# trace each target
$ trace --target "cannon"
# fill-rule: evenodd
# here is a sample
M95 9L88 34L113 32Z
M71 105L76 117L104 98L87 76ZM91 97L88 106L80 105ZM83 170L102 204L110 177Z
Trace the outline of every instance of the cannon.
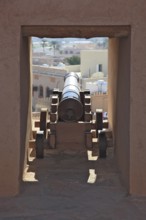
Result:
M91 98L90 91L88 90L81 91L80 84L80 79L77 74L72 72L65 76L64 87L62 91L57 90L59 89L54 89L51 99L50 113L47 109L42 109L40 114L39 129L36 134L36 140L35 145L36 153L36 157L40 159L44 157L44 149L47 148L51 149L60 148L65 148L69 149L76 148L85 148L94 152L98 152L100 158L106 158L107 143L105 131L108 127L108 121L104 122L103 117L103 111L97 108L95 114L91 110Z
M79 121L81 118L83 114L83 106L80 97L80 88L79 79L78 75L74 73L70 73L65 77L65 81L64 88L62 92L61 102L59 103L58 110L58 117L64 121Z

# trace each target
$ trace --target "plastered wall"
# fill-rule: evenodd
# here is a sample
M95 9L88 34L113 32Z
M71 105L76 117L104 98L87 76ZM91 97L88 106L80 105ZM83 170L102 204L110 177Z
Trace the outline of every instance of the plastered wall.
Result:
M24 161L24 155L26 143L26 133L29 120L27 120L28 112L30 112L29 106L30 72L29 68L28 41L27 37L34 35L36 36L65 37L71 36L74 37L86 37L99 36L120 37L119 42L119 59L117 77L117 88L113 90L117 93L115 102L112 102L114 106L110 109L115 109L115 114L111 114L111 117L116 117L113 120L117 129L115 133L115 137L117 165L121 172L121 177L127 189L131 194L146 195L146 176L143 174L146 169L146 137L145 133L146 129L146 100L145 96L146 92L146 64L145 60L146 54L146 45L145 41L146 37L145 18L146 5L145 0L138 1L134 0L125 1L121 0L113 0L109 1L105 0L71 0L65 1L53 0L0 0L0 104L0 175L1 179L0 184L0 196L15 195L20 191L20 183ZM113 96L110 96L111 101Z
M109 120L110 126L113 132L113 136L116 159L121 175L122 182L129 188L129 183L130 184L129 180L130 168L130 147L126 147L130 145L129 137L130 130L129 126L130 122L130 69L130 54L131 46L130 37L124 37L122 38L111 38L109 41L109 71L108 84L109 88L108 93L109 98L108 103Z

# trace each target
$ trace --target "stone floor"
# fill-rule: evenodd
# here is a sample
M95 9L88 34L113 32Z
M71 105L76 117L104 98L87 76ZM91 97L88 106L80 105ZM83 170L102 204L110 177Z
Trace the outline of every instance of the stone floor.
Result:
M106 159L99 159L89 156L90 161L88 161L86 152L82 151L68 151L62 150L46 151L44 159L40 160L33 159L33 153L29 164L28 169L24 177L24 181L20 195L13 198L6 198L0 199L0 219L5 220L49 220L47 219L56 220L96 220L146 220L146 198L128 196L127 193L120 183L118 170L116 168L113 155L113 149L108 149L108 155Z

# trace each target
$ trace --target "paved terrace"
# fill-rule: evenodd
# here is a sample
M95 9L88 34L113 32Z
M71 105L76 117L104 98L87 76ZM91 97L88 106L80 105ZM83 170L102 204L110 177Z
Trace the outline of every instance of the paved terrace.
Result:
M80 151L62 150L46 150L44 160L36 160L34 156L34 152L32 152L27 171L24 177L24 181L21 194L13 198L6 198L0 199L0 219L5 220L45 220L49 219L54 220L119 220L146 220L146 198L134 197L129 196L120 183L118 170L116 168L113 153L113 148L108 148L108 155L107 159L97 159L97 157L88 157L94 161L88 161L86 152L81 150Z

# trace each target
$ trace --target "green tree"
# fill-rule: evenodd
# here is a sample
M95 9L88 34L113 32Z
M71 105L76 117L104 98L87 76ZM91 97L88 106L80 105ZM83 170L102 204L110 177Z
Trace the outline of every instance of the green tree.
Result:
M79 65L80 63L80 57L78 56L71 56L73 57L66 58L66 62L70 65Z

